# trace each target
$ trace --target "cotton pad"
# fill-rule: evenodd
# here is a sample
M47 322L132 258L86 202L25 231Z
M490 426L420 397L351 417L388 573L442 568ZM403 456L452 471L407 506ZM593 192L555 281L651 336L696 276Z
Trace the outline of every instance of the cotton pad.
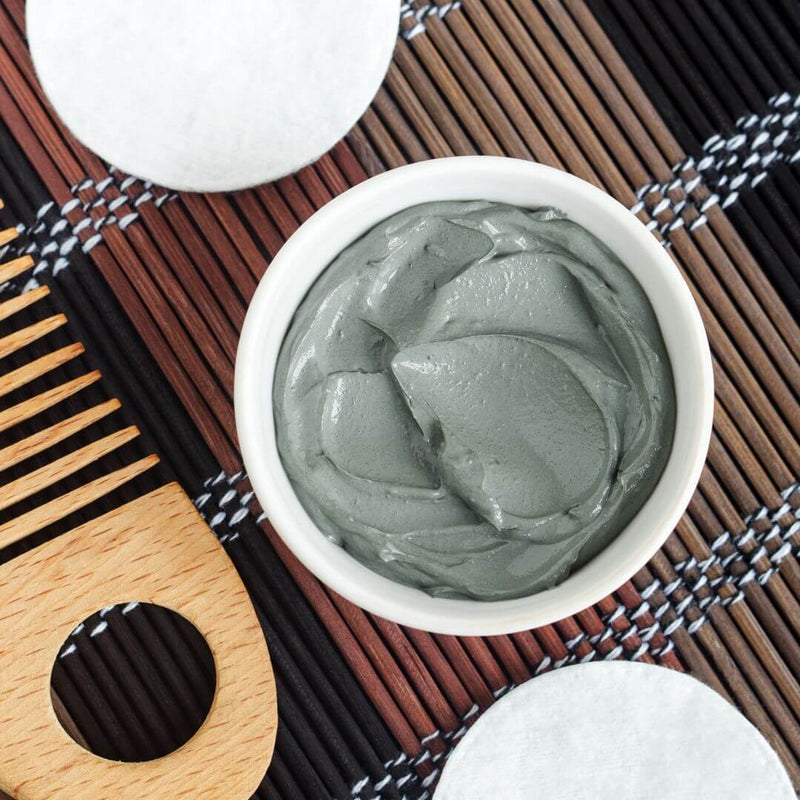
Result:
M515 689L489 709L470 729L446 764L434 800L530 800L535 797L550 800L686 800L691 797L706 800L794 800L795 794L781 762L758 731L731 705L711 689L691 677L663 668L628 662L600 662L561 669L536 678Z
M78 139L121 170L171 188L207 191L242 188L283 176L315 160L344 136L369 105L386 73L398 32L399 0L349 0L344 3L316 0L76 0L28 0L27 33L37 74L56 111Z

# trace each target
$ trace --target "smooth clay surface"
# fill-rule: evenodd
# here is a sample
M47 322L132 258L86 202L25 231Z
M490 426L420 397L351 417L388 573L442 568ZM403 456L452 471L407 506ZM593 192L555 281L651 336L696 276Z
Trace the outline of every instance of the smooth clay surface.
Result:
M527 210L480 201L427 203L396 214L344 251L318 279L298 309L279 356L274 383L275 424L280 455L298 497L321 530L377 573L436 595L494 600L523 596L550 587L602 549L634 516L655 486L668 457L674 428L675 404L670 365L652 308L632 274L598 239L554 209Z

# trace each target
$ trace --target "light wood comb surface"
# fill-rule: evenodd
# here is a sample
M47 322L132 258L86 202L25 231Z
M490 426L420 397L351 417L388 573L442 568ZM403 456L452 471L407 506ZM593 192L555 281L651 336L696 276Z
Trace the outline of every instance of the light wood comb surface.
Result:
M221 547L179 485L170 484L64 535L0 567L0 667L4 688L0 696L0 788L18 800L140 800L144 798L201 798L209 800L248 798L255 791L268 765L274 744L277 716L274 679L261 629L245 588ZM56 718L49 696L49 674L61 645L78 622L108 604L127 602L134 598L178 611L203 634L214 656L218 688L209 715L197 734L177 752L156 761L135 763L105 761L84 750L67 735Z
M0 798L4 791L17 800L137 798L247 798L255 791L268 765L274 745L277 719L274 679L261 628L243 584L218 542L178 484L170 484L0 565L0 753ZM53 710L61 701L50 689L50 675L60 647L76 624L107 605L134 600L160 605L180 613L203 634L214 656L217 675L216 695L207 718L191 741L169 755L149 763L108 762L83 749L62 727ZM119 410L120 402L113 398L48 425L0 449L0 512L33 497L34 506L0 524L0 549L19 541L101 498L158 464L158 457L151 454L87 481L49 501L34 502L39 493L64 481L135 439L140 430L123 424L113 433L97 434L96 423ZM58 314L19 328L0 339L0 397L11 394L84 353L80 342L60 347L15 369L4 368L4 360L66 325L66 316ZM0 410L0 432L12 431L99 381L100 373L91 371ZM0 320L10 318L49 295L43 287L0 303ZM34 263L26 257L0 266L0 283L21 274ZM68 452L25 470L29 459L47 454L56 445L68 446ZM89 444L70 446L71 436L95 432ZM15 229L0 232L0 245L15 238ZM12 466L23 469L19 477L7 478Z

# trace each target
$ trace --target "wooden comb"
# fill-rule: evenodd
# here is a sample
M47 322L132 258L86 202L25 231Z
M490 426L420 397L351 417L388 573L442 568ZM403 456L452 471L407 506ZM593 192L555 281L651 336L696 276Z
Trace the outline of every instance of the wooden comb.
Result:
M0 568L0 788L18 800L139 798L248 798L254 793L266 770L273 751L277 720L274 678L262 631L243 584L224 551L181 488L173 482L16 557ZM156 604L179 612L203 634L215 659L217 690L205 722L191 740L168 756L149 762L133 763L104 760L81 747L61 727L51 703L50 674L59 649L76 624L105 606L135 600ZM1 473L85 429L121 407L117 400L107 401L0 449L0 510L5 510L72 475L139 435L136 427L125 427L4 484ZM0 547L11 545L107 495L155 465L159 459L152 454L39 505L0 525ZM67 323L64 315L55 315L0 338L0 399L80 355L85 348L77 342L7 372L1 360ZM0 432L19 425L97 381L101 374L95 370L0 411ZM0 303L0 321L43 299L50 291L44 286ZM0 285L33 267L32 259L23 257L0 266ZM13 240L15 230L0 231L0 244Z

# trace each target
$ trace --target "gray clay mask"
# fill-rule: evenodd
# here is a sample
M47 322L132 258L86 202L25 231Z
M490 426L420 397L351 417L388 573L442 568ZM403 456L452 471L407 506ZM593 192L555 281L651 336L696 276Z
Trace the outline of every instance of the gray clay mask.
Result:
M529 210L484 202L440 202L409 208L380 224L347 249L322 273L297 311L278 358L274 392L275 420L280 456L300 500L321 530L370 568L390 578L437 595L493 600L520 597L553 586L607 545L639 510L658 480L668 457L674 429L675 403L670 366L654 312L634 276L598 239L554 209Z

